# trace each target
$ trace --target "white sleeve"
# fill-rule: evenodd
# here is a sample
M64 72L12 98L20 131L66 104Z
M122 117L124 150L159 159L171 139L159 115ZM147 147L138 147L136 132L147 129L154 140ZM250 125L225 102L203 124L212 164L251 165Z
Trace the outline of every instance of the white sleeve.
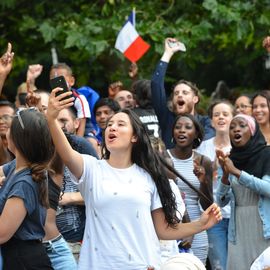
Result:
M79 180L74 175L70 173L72 182L76 184L77 184L80 191L83 197L84 199L86 194L91 189L92 185L94 167L98 166L97 165L97 160L96 158L89 155L83 154L82 153L83 161L83 172Z
M77 118L81 119L82 118L91 118L91 114L88 102L84 95L77 95L74 102L74 107L76 108L77 112Z

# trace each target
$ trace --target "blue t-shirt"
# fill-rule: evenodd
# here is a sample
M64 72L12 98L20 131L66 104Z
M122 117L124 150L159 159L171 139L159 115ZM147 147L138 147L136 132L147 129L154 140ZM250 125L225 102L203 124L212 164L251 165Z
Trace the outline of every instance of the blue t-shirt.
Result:
M39 203L38 192L39 192L37 183L33 181L30 169L26 168L16 173L14 173L16 161L14 160L4 165L3 169L6 179L3 185L0 190L0 213L2 214L5 204L8 199L13 197L17 197L22 199L27 212L26 216L16 232L15 231L14 237L21 240L33 240L42 239L45 235L44 227L45 223L46 215L46 209Z

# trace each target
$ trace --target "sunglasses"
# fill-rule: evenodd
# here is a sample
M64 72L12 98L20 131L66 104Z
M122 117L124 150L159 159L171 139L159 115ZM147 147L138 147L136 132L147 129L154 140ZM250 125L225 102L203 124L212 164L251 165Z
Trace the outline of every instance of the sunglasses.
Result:
M25 127L21 114L23 111L34 111L38 112L38 109L35 107L31 107L29 108L20 108L16 111L16 115L18 118L20 125L23 130L25 129Z

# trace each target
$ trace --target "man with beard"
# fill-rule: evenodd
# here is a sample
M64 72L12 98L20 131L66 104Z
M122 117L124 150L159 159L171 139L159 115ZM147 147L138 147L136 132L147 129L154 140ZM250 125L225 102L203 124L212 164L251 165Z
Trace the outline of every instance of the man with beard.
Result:
M158 118L162 133L162 138L167 148L173 147L171 131L173 122L176 115L187 114L192 114L200 123L204 129L205 137L204 135L204 140L208 139L214 136L215 132L211 125L210 117L200 115L196 113L196 105L200 102L199 94L199 90L195 84L185 80L181 80L176 83L173 89L169 103L170 111L167 105L167 101L164 83L164 79L169 62L174 53L181 50L181 44L176 39L170 38L165 39L165 51L153 74L151 83L152 99L152 103ZM171 45L173 42L174 46Z

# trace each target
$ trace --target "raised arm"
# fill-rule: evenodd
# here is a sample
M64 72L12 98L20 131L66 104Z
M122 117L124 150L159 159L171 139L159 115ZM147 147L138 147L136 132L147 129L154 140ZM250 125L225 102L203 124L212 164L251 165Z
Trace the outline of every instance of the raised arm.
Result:
M0 61L0 94L2 93L2 89L5 81L12 68L14 53L13 51L12 53L12 47L11 43L8 43L7 49L5 53L1 56Z
M163 110L168 110L167 107L167 101L165 88L164 83L165 76L169 62L174 53L180 49L176 47L172 48L168 45L169 40L170 41L175 41L177 40L170 38L165 39L164 52L161 59L158 64L152 76L151 84L152 98L152 103L157 115L160 117L163 115Z
M29 85L29 87L31 90L35 90L36 89L35 82L38 77L39 77L42 72L43 68L43 66L39 64L32 64L34 65L29 65L28 68L27 72L27 76L26 80Z
M72 97L66 99L62 99L69 96L73 93L70 91L57 96L56 95L57 92L63 90L60 88L56 88L52 90L49 100L48 108L47 113L47 119L50 130L56 150L59 155L64 163L69 169L74 176L78 179L80 178L83 172L83 159L81 155L77 151L73 150L66 137L60 126L57 121L57 117L60 111L61 110L68 107L73 105L74 98Z

